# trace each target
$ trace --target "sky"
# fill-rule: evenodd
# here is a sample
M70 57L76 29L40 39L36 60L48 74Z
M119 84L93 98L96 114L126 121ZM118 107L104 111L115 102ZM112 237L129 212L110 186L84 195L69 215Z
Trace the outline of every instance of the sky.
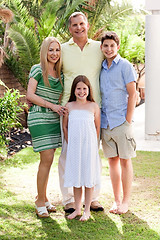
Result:
M145 0L130 0L132 4L135 8L140 8L140 6L145 6ZM117 0L118 2L122 2L122 0Z
M144 6L145 4L145 0L131 0L132 3L134 7L138 6L138 7L142 5Z

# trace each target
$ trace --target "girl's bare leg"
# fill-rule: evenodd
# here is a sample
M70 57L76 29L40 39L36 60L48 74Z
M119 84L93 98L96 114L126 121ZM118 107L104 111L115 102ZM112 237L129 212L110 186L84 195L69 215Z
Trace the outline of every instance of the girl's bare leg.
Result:
M75 210L72 214L68 215L67 219L68 218L69 219L73 219L77 216L81 215L81 208L82 194L82 187L78 188L74 187L74 191L75 205Z
M94 188L92 187L93 188L89 188L85 187L85 207L82 217L81 216L80 221L87 221L90 217L90 207L92 199L93 193Z

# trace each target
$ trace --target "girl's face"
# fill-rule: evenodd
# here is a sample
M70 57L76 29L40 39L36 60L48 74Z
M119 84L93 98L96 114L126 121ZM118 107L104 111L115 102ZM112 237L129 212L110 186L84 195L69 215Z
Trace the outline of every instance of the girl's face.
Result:
M82 82L78 82L80 83L77 83L75 90L75 95L77 100L86 100L88 95L89 95L89 90L88 86L84 83Z
M61 51L60 50L60 45L56 42L52 42L49 46L47 54L47 60L52 63L56 63L60 58Z

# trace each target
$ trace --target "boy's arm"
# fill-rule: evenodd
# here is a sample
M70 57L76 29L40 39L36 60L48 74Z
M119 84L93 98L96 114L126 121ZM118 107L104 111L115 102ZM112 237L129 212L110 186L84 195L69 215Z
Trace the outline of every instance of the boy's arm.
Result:
M136 103L137 96L136 89L136 84L135 82L131 82L126 85L126 86L129 97L128 98L127 112L126 116L126 120L130 123L132 122L132 119Z
M100 109L98 105L99 104L95 104L95 125L97 134L97 138L99 139L100 129Z

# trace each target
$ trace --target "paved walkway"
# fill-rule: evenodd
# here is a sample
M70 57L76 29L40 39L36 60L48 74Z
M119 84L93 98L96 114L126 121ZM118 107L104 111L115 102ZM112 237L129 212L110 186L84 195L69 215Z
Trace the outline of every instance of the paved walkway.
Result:
M137 107L136 107L134 116L135 124L134 122L135 137L137 145L137 150L152 151L160 151L160 141L156 141L145 140L145 103L144 103Z

